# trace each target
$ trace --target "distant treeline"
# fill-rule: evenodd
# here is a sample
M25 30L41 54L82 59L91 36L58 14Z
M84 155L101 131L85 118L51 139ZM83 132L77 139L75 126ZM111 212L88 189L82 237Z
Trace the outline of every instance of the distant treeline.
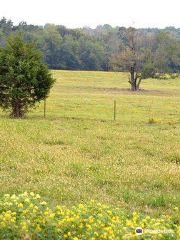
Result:
M5 18L0 19L0 45L4 47L5 38L16 32L20 29L23 31L25 40L28 41L32 41L36 43L38 48L45 54L44 62L48 64L49 68L54 69L81 70L101 70L108 71L115 70L111 60L115 54L119 52L122 47L122 44L126 44L123 38L124 27L116 27L114 28L109 25L101 25L94 29L86 27L79 29L70 29L60 25L47 24L44 26L29 25L25 22L22 22L15 26L12 21ZM180 42L180 30L173 27L168 27L164 29L151 28L143 29L139 29L144 39L144 47L146 47L146 41L163 32L169 32L176 41Z

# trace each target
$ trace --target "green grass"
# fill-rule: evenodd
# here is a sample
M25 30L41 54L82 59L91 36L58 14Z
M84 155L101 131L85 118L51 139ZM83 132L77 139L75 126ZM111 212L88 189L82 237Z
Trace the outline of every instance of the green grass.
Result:
M180 205L180 150L179 146L180 138L180 79L170 80L155 80L149 79L142 82L142 89L149 90L136 93L128 91L127 73L57 71L52 71L57 81L47 101L47 118L43 120L43 104L28 114L26 119L16 120L10 119L4 113L0 112L0 194L9 193L21 193L25 191L33 191L47 197L47 201L52 205L57 204L71 205L91 199L107 204L113 205L129 211L135 210L154 215L169 211L171 205ZM117 122L113 121L113 100L117 100Z

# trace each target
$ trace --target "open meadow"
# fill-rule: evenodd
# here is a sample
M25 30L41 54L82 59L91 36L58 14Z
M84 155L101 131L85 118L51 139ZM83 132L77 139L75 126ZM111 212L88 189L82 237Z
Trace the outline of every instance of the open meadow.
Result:
M46 119L43 118L43 102L24 119L10 119L7 114L0 112L0 194L29 192L33 191L43 196L52 207L56 204L71 206L76 203L86 202L91 199L129 211L136 211L155 216L169 212L172 206L180 206L180 83L180 79L162 80L149 79L142 82L142 91L136 92L127 91L129 87L127 73L106 72L52 71L56 82L47 101ZM117 103L117 112L116 121L113 121L113 103L115 99Z

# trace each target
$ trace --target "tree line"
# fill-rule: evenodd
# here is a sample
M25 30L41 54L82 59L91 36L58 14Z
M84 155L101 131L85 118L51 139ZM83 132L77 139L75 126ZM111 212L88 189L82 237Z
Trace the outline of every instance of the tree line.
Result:
M44 26L40 26L29 24L25 22L21 22L17 25L14 25L12 21L5 18L0 19L0 46L4 45L5 38L16 32L20 29L23 31L25 41L32 41L36 43L38 48L44 53L44 61L50 69L82 70L107 71L112 71L127 70L120 58L120 56L124 51L128 44L127 33L128 29L123 27L116 27L114 28L106 24L102 26L101 25L94 29L86 27L79 29L70 29L60 25L47 24ZM180 44L180 29L169 27L164 29L136 29L139 36L138 45L145 48L154 53L157 51L157 44L159 40L163 45L165 40L172 41ZM171 62L171 69L174 71L174 66Z
M79 70L105 70L104 66L105 54L105 50L103 46L99 40L91 36L80 29L68 29L63 26L56 26L52 24L46 24L45 26L41 26L29 25L25 22L21 22L18 26L14 26L11 20L10 21L4 18L0 20L0 45L3 46L4 45L5 37L7 37L14 33L18 32L19 28L23 32L25 41L35 42L38 48L43 52L44 56L44 61L50 69L56 69Z
M170 73L171 77L175 77L179 75L180 65L180 30L173 27L168 27L164 29L151 28L143 29L136 29L132 27L127 28L123 27L112 27L109 25L98 26L95 30L87 27L79 29L70 29L61 25L47 24L44 26L30 25L25 22L21 22L17 25L14 25L12 21L5 18L0 19L0 46L5 46L5 39L21 30L25 42L31 42L35 43L37 47L44 55L44 63L46 63L50 69L81 70L108 71L124 71L129 72L129 81L132 91L139 90L142 79L149 78L159 78L166 73Z

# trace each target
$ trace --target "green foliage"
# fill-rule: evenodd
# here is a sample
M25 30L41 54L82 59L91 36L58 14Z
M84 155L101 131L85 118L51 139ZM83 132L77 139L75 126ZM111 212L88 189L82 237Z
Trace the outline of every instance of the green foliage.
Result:
M180 30L171 27L163 29L139 29L120 27L116 27L114 28L106 24L102 26L100 25L95 29L87 28L85 27L81 29L69 29L60 25L46 24L44 27L42 26L29 25L25 22L20 22L18 26L13 25L12 21L5 18L0 19L0 46L4 46L4 36L8 36L12 33L16 33L19 28L23 31L25 41L35 41L38 48L45 54L44 62L52 69L82 70L129 71L129 68L135 63L137 63L137 72L141 72L141 77L144 78L154 77L157 72L161 75L165 72L176 72L180 69L179 62ZM130 37L132 40L133 34L137 42L133 55L130 49Z
M89 70L101 70L104 57L105 57L105 53L103 48L98 42L88 39L89 38L84 39L84 37L81 37L79 40L80 49L80 53L82 64L81 69L84 70L88 69Z
M164 74L168 74L174 78L179 77L180 65L180 30L171 27L163 29L140 29L120 27L113 28L109 25L100 25L95 29L88 28L78 29L69 29L63 26L50 24L46 24L43 28L42 26L29 25L25 22L21 22L18 26L14 26L11 20L7 20L5 17L0 20L0 46L4 46L4 37L8 36L12 33L16 33L19 28L23 31L25 41L35 42L37 46L44 54L44 61L50 69L77 70L91 70L95 71L100 70L125 71L130 73L129 78L129 82L133 91L140 89L142 79L153 78L164 79Z
M17 117L21 117L28 111L29 107L33 107L36 102L40 102L40 100L44 99L48 96L50 89L53 85L54 81L48 69L42 62L42 55L39 50L36 50L34 44L24 42L21 32L16 35L14 35L9 38L5 47L6 48L1 48L0 55L0 106L5 110L10 111L12 116Z
M180 59L180 49L178 40L174 38L174 36L167 32L162 32L157 34L153 36L143 35L141 31L134 28L120 30L123 31L119 45L119 51L115 52L110 58L111 67L117 70L122 70L129 72L130 74L129 82L132 90L139 90L140 84L142 79L159 77L166 73L173 73L178 71Z

